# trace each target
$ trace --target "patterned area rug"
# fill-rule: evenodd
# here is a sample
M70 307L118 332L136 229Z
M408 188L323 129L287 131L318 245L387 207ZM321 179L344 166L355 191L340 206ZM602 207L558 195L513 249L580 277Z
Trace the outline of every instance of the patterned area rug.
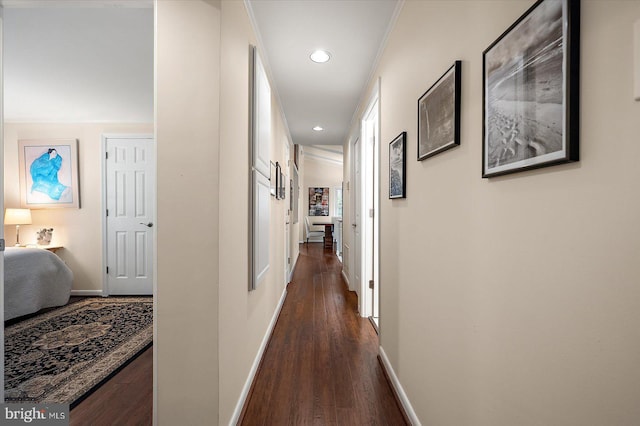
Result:
M5 331L5 402L64 403L72 405L151 344L153 328L153 302L151 297L112 297L86 299L7 327Z

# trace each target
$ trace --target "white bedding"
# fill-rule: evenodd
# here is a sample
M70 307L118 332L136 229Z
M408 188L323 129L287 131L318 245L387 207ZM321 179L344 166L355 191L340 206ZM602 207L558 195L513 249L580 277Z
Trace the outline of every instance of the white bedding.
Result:
M37 248L18 248L8 247L5 252L4 317L4 321L20 316L36 312L41 309L49 307L61 306L67 303L69 299L73 278L72 272L60 258L50 251Z

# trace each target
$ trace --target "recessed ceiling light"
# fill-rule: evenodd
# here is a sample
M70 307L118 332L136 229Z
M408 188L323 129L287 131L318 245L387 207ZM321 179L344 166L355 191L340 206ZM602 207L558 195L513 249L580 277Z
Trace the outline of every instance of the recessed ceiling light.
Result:
M316 131L323 131L324 129L324 128L320 126L317 126L313 127L313 130Z
M324 63L329 61L331 57L329 52L328 52L324 50L316 50L310 55L310 59L314 62L319 63Z

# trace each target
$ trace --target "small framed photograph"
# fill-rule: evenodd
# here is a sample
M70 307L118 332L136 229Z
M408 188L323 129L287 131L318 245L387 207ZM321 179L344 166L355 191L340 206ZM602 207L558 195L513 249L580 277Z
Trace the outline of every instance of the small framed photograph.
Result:
M275 174L274 178L275 184L275 190L274 188L276 200L277 199L281 199L281 196L280 189L282 177L281 176L281 167L278 161L275 164Z
M286 196L286 178L281 168L280 172L279 187L279 199L285 200Z
M454 65L449 68L418 100L418 161L421 161L460 144L461 68L461 61L455 61Z
M276 196L277 194L277 188L276 183L277 185L276 179L277 181L276 172L276 165L272 162L270 162L270 192L271 196Z
M60 140L18 140L19 154L19 177L21 192L21 207L34 209L43 208L80 208L79 193L77 139L62 139Z
M579 43L580 0L541 0L536 3L483 52L483 177L490 177L579 160Z
M401 132L389 145L389 199L406 198L406 132Z

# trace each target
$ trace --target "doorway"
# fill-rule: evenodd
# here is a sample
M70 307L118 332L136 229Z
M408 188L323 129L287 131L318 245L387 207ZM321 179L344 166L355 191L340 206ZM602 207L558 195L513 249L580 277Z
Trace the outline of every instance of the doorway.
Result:
M354 145L354 163L355 201L354 205L355 215L354 222L355 263L354 268L357 287L360 291L359 309L363 317L369 317L378 328L379 324L379 194L379 105L378 88L374 93L363 116L361 124L361 137Z
M155 196L155 145L152 135L112 135L103 137L104 203L106 207L104 218L104 234L105 274L103 282L103 296L114 295L153 295L153 280Z

